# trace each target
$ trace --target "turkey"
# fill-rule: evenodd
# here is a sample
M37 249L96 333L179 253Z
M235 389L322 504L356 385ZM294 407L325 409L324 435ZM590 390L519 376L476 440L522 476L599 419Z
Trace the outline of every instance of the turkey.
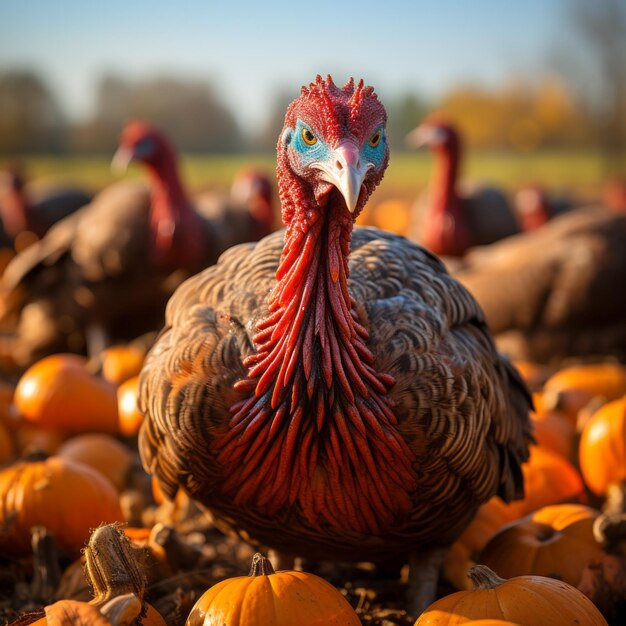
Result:
M21 253L8 266L0 284L3 305L2 318L17 316L15 339L10 345L16 362L24 366L46 354L58 351L87 351L94 355L111 343L127 340L162 326L165 305L176 287L186 278L215 262L222 251L232 243L232 233L222 242L219 220L204 217L194 209L180 181L174 150L160 132L144 122L137 121L128 124L123 131L114 164L125 168L131 160L141 162L149 172L150 186L137 182L122 181L103 190L83 209L55 225L43 239ZM248 240L256 234L243 228L239 242ZM267 233L264 224L259 234Z
M626 300L622 286L626 281L626 216L601 207L589 207L575 210L555 218L536 231L522 234L484 248L477 248L466 255L463 268L455 273L455 278L464 284L480 304L492 333L500 335L500 345L511 357L557 363L572 356L613 355L626 360Z
M408 146L414 148L426 146L435 154L435 163L428 197L418 200L414 206L410 236L437 254L449 256L461 256L472 246L485 245L520 232L514 212L506 198L498 189L483 187L463 193L457 180L460 168L462 149L460 134L454 126L438 117L434 117L416 128L405 138Z
M13 248L17 238L25 232L31 235L23 237L24 241L17 241L18 250L27 243L43 236L52 225L89 203L92 197L80 189L49 183L44 185L42 182L26 184L23 175L17 166L9 166L0 171L0 247Z
M433 599L439 565L446 549L470 521L480 503L497 493L507 500L521 496L523 489L520 465L527 458L530 433L528 391L506 359L498 356L478 305L432 253L398 235L373 228L354 228L354 221L381 180L389 159L385 110L371 87L350 80L342 89L318 76L289 107L278 143L277 176L285 230L224 252L215 266L184 282L167 306L166 325L149 354L140 379L140 405L146 418L138 440L144 467L157 478L165 494L173 497L179 485L210 510L218 527L281 553L317 559L404 562L411 553L411 610L417 611Z

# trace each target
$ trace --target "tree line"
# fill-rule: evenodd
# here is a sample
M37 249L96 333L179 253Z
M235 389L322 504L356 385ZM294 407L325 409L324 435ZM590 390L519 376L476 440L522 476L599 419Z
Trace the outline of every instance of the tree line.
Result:
M409 88L386 101L389 115L389 136L395 149L402 149L404 135L433 111L438 111L460 126L469 145L474 148L526 151L548 148L600 148L608 154L623 152L626 148L626 0L572 0L567 16L569 41L556 51L541 78L511 80L497 87L486 88L475 85L457 85L435 100L426 98ZM140 118L150 121L167 132L178 149L187 152L223 153L243 151L270 151L274 149L287 102L297 94L278 93L266 123L255 136L243 135L235 113L225 105L216 86L204 80L165 76L133 80L114 75L103 76L98 83L93 114L87 121L77 122L69 119L45 79L33 70L0 71L0 153L7 155L29 153L109 153L114 150L119 132L127 119Z

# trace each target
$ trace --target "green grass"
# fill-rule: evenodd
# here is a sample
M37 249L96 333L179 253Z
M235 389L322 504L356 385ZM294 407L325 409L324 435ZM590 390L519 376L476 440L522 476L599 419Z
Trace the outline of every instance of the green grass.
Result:
M469 155L462 168L462 179L495 185L511 190L527 182L540 182L549 189L564 192L595 194L608 172L607 164L598 152L543 152L524 155L509 153L475 153ZM185 183L190 190L197 191L215 187L227 187L237 170L244 165L256 165L264 168L273 176L276 158L272 155L200 156L185 156L182 160L182 172ZM69 157L35 156L22 159L30 178L58 178L69 179L93 189L98 189L116 180L109 170L109 158L102 156ZM432 167L432 157L425 153L394 153L384 180L376 196L379 200L387 197L413 198L426 186ZM132 166L128 175L134 177L141 176L140 167ZM626 158L620 166L626 171Z

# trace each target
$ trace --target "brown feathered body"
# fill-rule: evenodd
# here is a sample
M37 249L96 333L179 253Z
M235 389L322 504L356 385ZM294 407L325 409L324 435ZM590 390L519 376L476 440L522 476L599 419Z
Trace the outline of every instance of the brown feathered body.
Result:
M381 178L389 156L383 135L384 111L371 89L349 82L342 90L319 78L290 107L279 143L278 176L286 231L270 235L258 243L236 246L223 254L217 264L183 283L168 304L164 329L148 357L141 376L140 405L146 416L139 442L143 463L172 498L179 485L210 510L218 526L255 543L315 559L394 561L405 559L409 552L447 546L469 522L479 504L498 492L506 500L522 495L521 463L527 458L530 433L527 390L507 361L499 357L476 302L431 253L402 237L373 228L353 228L354 219Z
M209 507L219 526L283 551L318 558L341 559L367 558L374 560L396 559L416 546L434 542L444 546L455 538L471 518L477 505L497 492L508 500L521 492L522 481L518 466L525 459L529 426L524 417L529 402L515 372L496 352L476 302L462 286L448 275L439 260L417 245L401 237L372 228L356 228L351 249L349 290L355 300L360 320L370 332L369 346L376 357L376 367L396 379L391 393L398 422L397 429L414 453L415 486L409 513L378 536L329 532L329 528L315 528L299 515L297 507L286 507L269 518L254 508L238 505L220 491L226 477L211 446L216 432L227 426L231 416L229 408L242 397L232 386L247 374L242 360L254 352L255 323L265 314L263 304L276 284L275 275L283 248L283 232L278 232L256 244L240 245L223 254L218 264L183 283L168 305L166 326L143 371L141 404L149 417L141 434L141 452L146 466L173 496L179 483L196 499ZM386 458L375 458L384 481Z
M626 299L621 286L626 284L626 218L598 206L576 210L555 218L536 231L519 235L485 248L478 248L466 255L463 267L455 272L455 277L467 287L483 309L491 331L502 336L502 347L514 357L550 361L557 361L570 356L611 355L626 358Z

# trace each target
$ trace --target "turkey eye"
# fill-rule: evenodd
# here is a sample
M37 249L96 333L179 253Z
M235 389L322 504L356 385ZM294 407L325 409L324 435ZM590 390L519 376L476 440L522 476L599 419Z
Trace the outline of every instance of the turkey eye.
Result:
M315 135L308 129L303 127L302 132L302 137L305 143L310 146L314 145L317 141L317 139Z
M368 143L370 147L374 148L378 146L380 142L381 138L381 134L380 130L377 130L370 138Z

